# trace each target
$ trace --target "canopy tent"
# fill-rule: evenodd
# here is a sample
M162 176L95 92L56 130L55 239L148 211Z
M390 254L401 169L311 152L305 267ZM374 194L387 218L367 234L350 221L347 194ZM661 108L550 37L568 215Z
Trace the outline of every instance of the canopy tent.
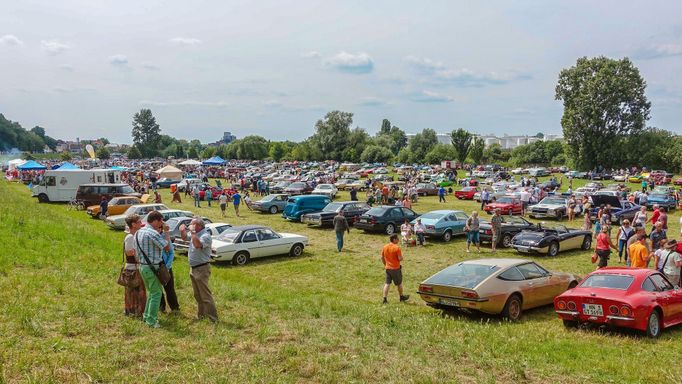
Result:
M10 170L13 170L20 165L26 162L26 160L20 159L14 159L8 161L8 166Z
M117 166L113 166L109 168L112 170L121 171L125 171L128 169L123 167Z
M48 168L38 163L33 160L29 160L22 164L17 167L18 169L23 170L44 170Z
M202 163L196 160L190 159L179 163L179 165L190 166L197 166L202 164Z
M219 156L215 156L205 161L204 160L203 165L221 165L225 164L225 160L223 159Z
M53 167L53 169L66 170L76 170L81 169L81 168L69 162L65 162L55 167Z
M156 173L162 178L166 178L174 180L178 180L182 178L183 174L183 171L171 165L168 165L156 171Z

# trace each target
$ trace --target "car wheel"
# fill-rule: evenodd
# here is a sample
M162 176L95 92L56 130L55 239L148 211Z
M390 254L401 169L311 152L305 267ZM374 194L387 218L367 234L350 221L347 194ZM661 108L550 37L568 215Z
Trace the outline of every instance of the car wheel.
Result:
M301 244L298 243L293 245L290 251L290 256L296 256L294 257L300 256L303 252L304 246Z
M577 321L563 319L563 324L565 328L570 329L576 328L579 326L579 322Z
M581 247L582 250L587 250L591 248L591 246L592 236L590 235L585 236L585 237Z
M511 321L515 321L519 320L522 314L522 300L518 294L512 294L507 301L505 305L502 313L503 317L504 317Z
M386 225L385 232L388 236L393 235L395 232L395 225L390 223Z
M39 194L38 197L38 201L41 203L45 203L49 202L49 199L47 195L45 194Z
M559 246L558 242L554 241L551 243L550 244L548 250L548 255L551 256L555 256L558 254L559 250Z
M443 241L447 242L451 241L452 237L452 232L450 230L446 230L443 236Z
M243 252L239 252L233 257L232 262L235 265L244 265L248 263L250 258L249 254L247 252L241 251Z
M651 313L647 322L646 335L651 338L656 338L660 336L661 330L661 322L659 310L655 309Z
M271 206L269 210L271 214L276 214L278 211L278 207L276 206Z
M502 247L507 248L511 247L512 243L512 235L508 233L502 237L501 243Z

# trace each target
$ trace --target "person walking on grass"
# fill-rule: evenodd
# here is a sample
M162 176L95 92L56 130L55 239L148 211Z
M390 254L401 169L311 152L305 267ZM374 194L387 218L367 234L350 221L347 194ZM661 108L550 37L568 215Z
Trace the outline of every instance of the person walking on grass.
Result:
M169 228L163 221L163 215L157 211L149 212L147 220L148 225L137 231L134 237L136 247L135 251L137 255L140 255L141 273L147 293L147 299L143 319L148 326L155 328L159 328L158 315L162 290L162 286L155 272L158 267L163 261L163 250L170 251L170 245Z
M631 268L645 268L649 262L651 258L651 254L648 249L646 243L646 235L635 235L636 240L633 244L629 246L628 250L628 254L630 258Z
M476 247L479 254L480 252L480 236L479 229L480 224L477 211L472 211L471 216L467 219L465 227L465 231L467 235L467 241L466 252L469 253L470 251L470 245L473 243Z
M598 264L597 269L603 268L608 265L608 261L610 257L610 249L618 250L618 248L613 244L611 239L608 233L608 227L602 227L600 232L597 236L596 240L597 244L596 243L595 251L598 257Z
M207 188L205 192L205 198L207 202L208 207L211 207L211 203L213 198L213 196L212 192L210 188Z
M336 215L333 220L333 225L336 236L337 244L337 248L338 252L342 251L344 243L344 232L350 233L350 228L346 218L343 214L341 209L339 209Z
M618 247L619 263L623 262L623 255L624 253L626 264L628 259L627 254L627 240L635 234L635 230L630 224L629 219L624 219L621 226L618 231L616 237L618 241Z
M439 202L441 202L445 203L446 202L445 197L446 190L445 189L442 185L438 190Z
M501 235L502 218L500 214L500 209L496 208L492 217L490 221L491 226L492 236L491 243L492 253L496 253L496 249L497 243Z
M399 300L402 302L409 300L409 295L404 295L402 283L403 279L401 263L403 259L401 249L398 244L400 240L397 234L390 235L390 242L383 247L381 254L381 260L384 266L385 272L385 283L383 289L383 304L387 304L388 302L387 298L391 283L397 286L399 294Z
M233 204L236 214L237 217L241 217L239 215L239 208L241 201L241 196L238 191L234 191L236 192L232 195L232 200Z
M135 242L134 237L137 231L141 228L142 222L138 215L133 214L126 217L127 231L124 241L124 250L126 262L125 267L128 270L139 270L139 260L136 254ZM125 287L124 300L124 312L126 316L135 316L141 319L145 311L146 297L146 292L144 284L140 284L137 288L131 288Z
M180 235L184 241L189 241L188 259L190 267L190 275L194 296L198 306L197 316L199 320L206 318L215 323L218 319L217 312L212 294L209 288L209 280L211 273L211 267L209 263L211 254L212 237L205 229L205 224L203 220L199 218L194 218L191 222L189 229L190 233L188 237L187 229L183 223L180 228Z
M196 185L193 187L192 194L194 198L194 206L198 208L200 208L200 200L201 202L200 191L198 185Z
M224 192L220 194L219 199L219 203L222 217L226 217L226 216L227 196L225 192Z

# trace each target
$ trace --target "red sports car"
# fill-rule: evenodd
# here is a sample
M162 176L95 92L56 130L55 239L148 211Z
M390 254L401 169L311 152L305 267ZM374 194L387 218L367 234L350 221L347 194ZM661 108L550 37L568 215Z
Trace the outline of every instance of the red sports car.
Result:
M580 285L563 293L554 299L555 311L567 327L573 327L585 322L637 329L643 331L651 338L658 337L663 329L682 322L682 290L670 283L666 277L658 271L650 269L634 269L618 267L610 267L597 270L586 277Z
M520 199L512 196L502 196L495 201L484 206L484 211L489 214L493 213L495 209L500 209L501 214L516 215L522 215L523 211L523 207L522 203Z
M476 187L465 187L460 190L454 192L455 195L458 199L473 200L475 193L479 192L479 189Z

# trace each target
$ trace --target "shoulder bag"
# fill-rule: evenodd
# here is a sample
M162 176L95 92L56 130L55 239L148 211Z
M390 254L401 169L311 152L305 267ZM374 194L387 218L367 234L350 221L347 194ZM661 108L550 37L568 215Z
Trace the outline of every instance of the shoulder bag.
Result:
M152 264L143 248L140 246L138 238L136 233L135 239L138 247L141 251L144 258L147 264L152 270L163 286L165 286L169 282L171 277L169 271L164 263L163 258L156 268L155 268L154 264Z
M666 265L672 252L673 251L668 251L668 253L663 264L662 265L660 269L657 266L657 270L662 273L665 273L663 272Z
M123 258L123 266L120 271L117 282L120 285L130 289L138 288L142 283L140 274L138 269L131 270L126 268L126 262L125 247L124 245Z

